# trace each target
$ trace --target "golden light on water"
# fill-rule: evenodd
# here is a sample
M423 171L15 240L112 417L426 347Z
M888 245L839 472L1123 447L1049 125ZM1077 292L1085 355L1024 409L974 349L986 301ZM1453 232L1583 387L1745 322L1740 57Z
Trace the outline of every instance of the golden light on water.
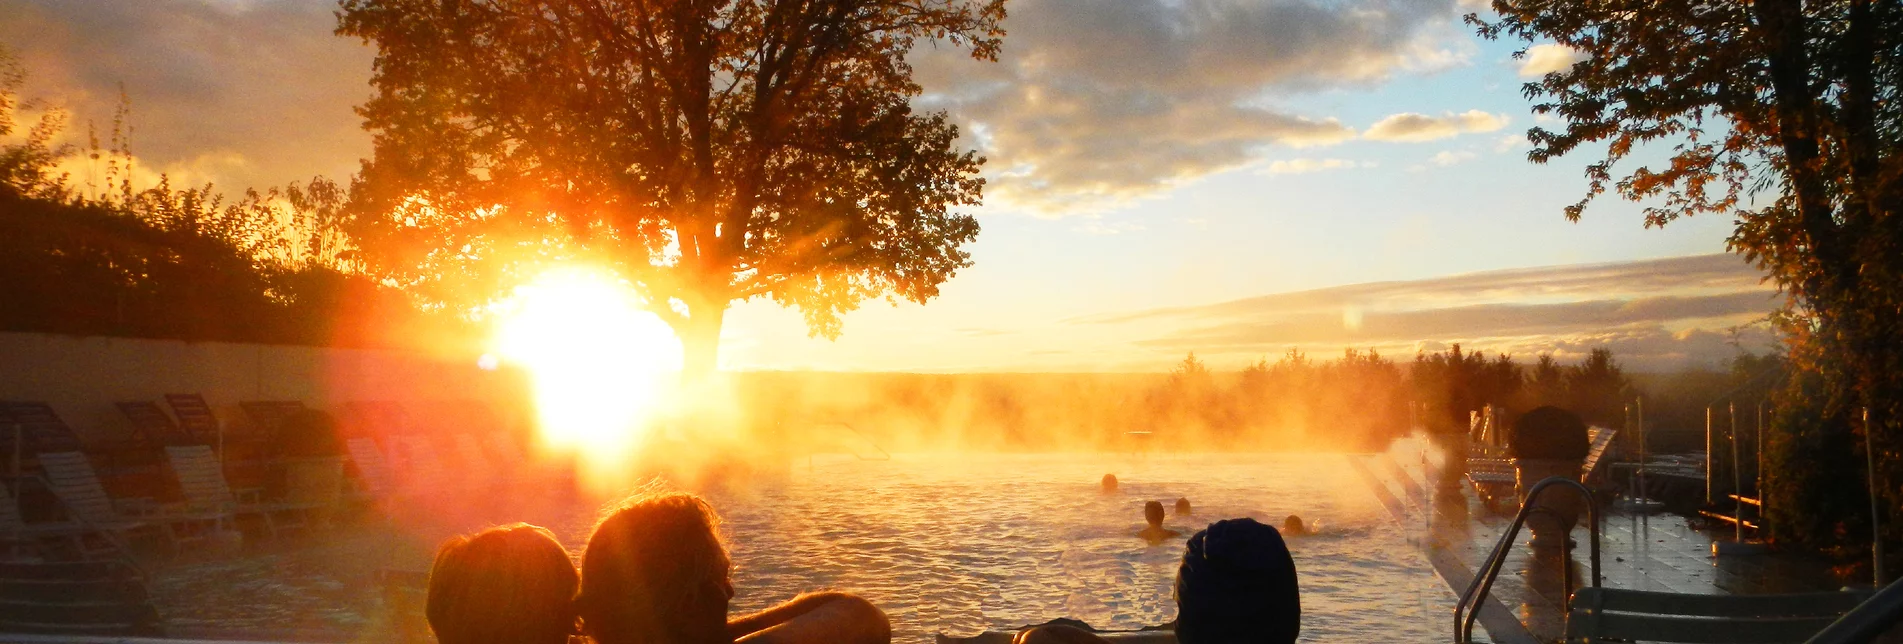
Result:
M576 452L588 472L604 473L618 470L628 462L666 400L665 392L673 386L681 364L681 345L671 329L654 314L641 308L641 297L627 284L602 271L578 267L550 270L515 291L513 297L500 308L503 315L496 338L496 351L502 359L531 373L543 443L552 449Z

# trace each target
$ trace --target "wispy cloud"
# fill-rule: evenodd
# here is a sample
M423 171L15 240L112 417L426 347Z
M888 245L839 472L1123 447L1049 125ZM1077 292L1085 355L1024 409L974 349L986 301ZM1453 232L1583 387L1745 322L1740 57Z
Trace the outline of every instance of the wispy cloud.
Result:
M1438 117L1415 113L1401 113L1388 116L1373 124L1362 136L1367 139L1392 142L1423 142L1449 138L1465 133L1489 132L1499 130L1508 123L1508 117L1477 110L1471 110L1461 113L1445 113Z
M1429 166L1438 167L1447 167L1463 163L1477 157L1477 153L1467 150L1443 150L1428 158L1424 164L1409 167L1410 171L1418 171L1427 170Z
M1303 114L1277 106L1266 97L1378 82L1397 72L1463 63L1454 0L1270 0L1242 3L1225 0L1023 0L1012 4L1004 53L997 64L974 63L944 49L923 49L914 61L928 94L922 106L948 109L975 132L990 160L988 197L1046 215L1094 212L1165 191L1207 175L1255 163L1264 148L1325 146L1353 138L1355 131L1327 114Z
M29 90L67 106L75 115L81 137L87 120L107 128L123 87L132 109L132 150L146 166L190 181L213 180L232 188L280 184L318 174L347 175L369 150L369 138L351 108L368 96L373 52L358 42L334 36L333 3L294 0L83 2L53 0L0 0L0 40L20 52L32 75Z
M1323 171L1371 167L1375 164L1335 158L1316 159L1310 158L1297 158L1285 160L1275 160L1260 171L1265 174L1304 174Z
M1127 232L1135 232L1145 230L1145 226L1139 223L1131 222L1108 222L1096 219L1087 219L1073 229L1077 231L1092 235L1115 235Z
M1470 347L1523 352L1569 351L1588 342L1625 342L1639 365L1664 367L1690 360L1714 361L1723 357L1729 345L1709 342L1730 328L1761 318L1781 304L1781 298L1756 270L1732 255L1706 255L1647 261L1516 269L1407 281L1367 283L1271 295L1200 306L1169 308L1071 319L1071 324L1108 325L1149 330L1136 345L1160 351L1208 354L1273 354L1291 346L1333 350L1344 346L1413 347L1421 343L1467 343ZM1761 344L1768 339L1761 333L1746 339Z

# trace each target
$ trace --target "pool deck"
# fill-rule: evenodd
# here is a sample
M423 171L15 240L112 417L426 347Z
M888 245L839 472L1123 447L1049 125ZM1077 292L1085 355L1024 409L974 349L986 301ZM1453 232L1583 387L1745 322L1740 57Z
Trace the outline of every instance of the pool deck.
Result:
M1606 507L1601 532L1601 571L1604 587L1692 594L1753 594L1831 591L1847 585L1820 562L1779 554L1713 556L1713 543L1730 540L1730 534L1699 529L1684 517L1672 514L1626 512ZM1453 494L1435 495L1422 481L1431 480L1422 469L1402 467L1387 454L1349 458L1397 522L1417 530L1419 549L1456 596L1463 592L1511 523L1513 517L1490 514L1466 485ZM1480 614L1476 638L1501 644L1559 641L1564 629L1562 577L1558 554L1536 555L1522 544L1512 549ZM1574 588L1589 582L1588 534L1583 516L1573 535L1579 546L1570 554ZM1453 615L1446 616L1450 637L1454 627Z

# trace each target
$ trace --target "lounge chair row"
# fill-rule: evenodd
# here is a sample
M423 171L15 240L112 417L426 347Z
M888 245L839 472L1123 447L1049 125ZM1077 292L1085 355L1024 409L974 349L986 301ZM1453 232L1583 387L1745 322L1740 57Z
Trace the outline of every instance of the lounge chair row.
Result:
M274 537L284 528L305 527L326 520L340 501L343 484L343 463L341 458L309 458L287 464L287 493L282 499L267 501L252 493L236 493L226 480L217 454L204 445L166 447L166 460L184 500L165 504L147 497L113 499L86 455L77 451L39 453L40 475L32 477L56 497L65 519L30 523L24 520L15 497L11 493L0 505L0 532L18 547L49 538L68 540L86 559L107 552L125 552L132 536L149 530L163 535L175 551L187 542L215 537L241 517L254 516L261 520L267 533Z
M129 534L150 530L161 532L173 546L219 532L238 517L258 517L269 535L331 515L345 500L377 505L456 491L482 491L552 474L532 466L522 442L507 434L482 405L447 405L426 409L425 422L414 422L405 406L394 402L347 402L340 410L344 428L328 427L317 451L287 457L288 430L310 431L286 420L310 410L299 401L250 401L239 404L256 428L241 435L220 431L222 424L201 395L175 393L164 397L173 414L146 400L117 404L135 430L122 441L95 444L89 451L66 424L44 403L0 403L1 421L18 429L13 473L18 478L0 516L0 528L17 542L65 537L85 553L124 546ZM53 493L60 511L20 513L21 485L37 483ZM124 455L134 448L157 449L156 457L135 463ZM116 500L108 490L133 491ZM170 489L170 503L154 499ZM276 494L264 499L267 481Z

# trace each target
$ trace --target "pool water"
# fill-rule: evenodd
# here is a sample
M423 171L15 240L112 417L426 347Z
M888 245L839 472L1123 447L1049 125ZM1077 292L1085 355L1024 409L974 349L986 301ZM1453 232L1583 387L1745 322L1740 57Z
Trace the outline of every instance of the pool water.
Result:
M1186 535L1219 518L1250 516L1277 526L1290 513L1323 524L1320 534L1290 539L1302 592L1304 641L1429 641L1444 635L1454 598L1411 544L1408 530L1389 516L1341 454L1225 455L1162 455L900 456L891 461L823 461L797 468L783 485L719 495L716 502L725 514L736 561L736 609L757 609L803 590L837 588L861 592L889 611L898 642L930 641L932 632L960 635L1069 617L1103 628L1127 629L1168 622L1176 616L1170 589ZM1143 526L1142 505L1155 499L1170 507L1178 496L1190 499L1194 515L1165 520L1185 536L1153 547L1134 535ZM1118 494L1101 494L1098 480L1108 472L1122 480Z
M898 642L931 642L933 634L967 635L1070 616L1100 628L1127 629L1168 622L1176 616L1170 589L1186 535L1219 518L1249 516L1277 526L1291 513L1322 524L1321 534L1290 539L1302 592L1304 641L1429 641L1445 637L1454 598L1411 544L1421 530L1393 520L1342 454L1058 455L897 455L889 462L820 457L794 466L786 475L705 493L722 514L735 562L735 612L757 610L807 590L840 589L861 593L889 612ZM380 566L426 570L433 544L449 534L474 531L489 523L520 520L547 525L578 551L597 513L592 505L536 503L517 509L439 520L432 528L400 527L394 539L367 528L239 559L170 566L156 576L155 589L167 620L205 632L264 634L288 625L366 642L388 639L371 577ZM1178 496L1191 500L1195 514L1165 521L1185 535L1154 546L1137 537L1144 501L1157 500L1171 507ZM1101 494L1098 482L1104 473L1115 473L1123 484L1116 494Z

